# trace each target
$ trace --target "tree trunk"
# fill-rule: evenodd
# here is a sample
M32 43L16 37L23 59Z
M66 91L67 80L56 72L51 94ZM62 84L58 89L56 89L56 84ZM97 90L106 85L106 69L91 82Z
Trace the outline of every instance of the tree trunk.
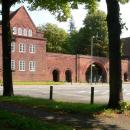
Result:
M10 10L10 6L9 1L11 0L2 0L2 44L3 60L3 96L12 96L13 94L13 89L12 78L11 63L11 38L10 23L10 16L9 18Z
M120 38L121 30L120 19L119 12L120 10L118 0L106 0L107 6L107 12L108 10L107 19L108 32L109 42L109 73L110 93L109 97L108 108L116 109L120 107L120 101L123 100L122 90L122 86L121 65L121 43Z

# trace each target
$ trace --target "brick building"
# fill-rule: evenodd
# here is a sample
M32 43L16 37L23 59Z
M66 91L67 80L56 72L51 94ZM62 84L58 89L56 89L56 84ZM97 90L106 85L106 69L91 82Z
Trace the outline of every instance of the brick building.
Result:
M104 82L108 81L109 69L109 63L107 58L98 57L94 57L82 55L71 55L55 53L47 53L46 50L46 41L44 38L44 34L38 31L36 27L24 7L22 5L22 7L15 11L10 14L10 18L11 28L13 36L13 39L11 45L11 59L12 57L11 63L13 79L15 81L66 81L71 82L69 81L78 82L89 82L91 78L91 67L92 65L93 81L104 81ZM126 78L127 72L128 74L128 61L123 59L122 64L122 73L123 79ZM0 79L2 79L2 51L0 51ZM0 30L0 50L2 50L2 34Z

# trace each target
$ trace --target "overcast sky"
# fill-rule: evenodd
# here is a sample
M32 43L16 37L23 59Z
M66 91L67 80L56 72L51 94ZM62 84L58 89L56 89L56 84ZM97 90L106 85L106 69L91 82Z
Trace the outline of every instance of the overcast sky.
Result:
M54 16L49 13L49 12L44 10L38 11L29 11L28 9L28 12L35 24L37 26L48 23L52 23L56 24L60 27L64 28L67 32L69 29L69 22L64 22L60 23L57 21L56 20ZM78 10L74 10L72 11L72 15L74 19L75 25L77 29L77 30L84 25L82 24L87 12L84 8L84 6L79 6L79 9ZM122 17L123 21L125 22L128 29L126 32L126 29L123 33L122 37L129 37L130 35L130 17L128 11L129 13L130 5L130 1L129 3L125 5L121 5L121 9ZM99 8L100 9L106 12L107 12L105 0L101 0ZM15 10L21 6L22 5L16 5L12 7L11 10ZM25 7L27 6L24 3Z

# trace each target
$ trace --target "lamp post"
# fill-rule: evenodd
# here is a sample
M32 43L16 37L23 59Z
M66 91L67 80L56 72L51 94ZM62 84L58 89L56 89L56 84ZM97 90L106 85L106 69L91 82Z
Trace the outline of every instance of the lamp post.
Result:
M93 40L94 36L92 36L91 39L91 57L93 57ZM91 64L91 86L92 84L93 74L92 70L93 72L92 68L93 70L92 66L93 68L93 64Z

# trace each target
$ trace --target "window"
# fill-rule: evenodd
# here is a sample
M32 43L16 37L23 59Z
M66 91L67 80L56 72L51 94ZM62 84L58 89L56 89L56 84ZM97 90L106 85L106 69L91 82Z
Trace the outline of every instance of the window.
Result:
M19 71L25 71L25 61L21 60L19 62Z
M11 70L15 70L15 60L11 60Z
M16 35L17 33L17 28L15 27L13 27L13 34Z
M29 52L31 53L35 53L36 49L36 46L33 44L29 46Z
M29 64L29 70L31 71L35 71L35 61L30 61Z
M30 28L28 31L28 36L31 37L32 37L32 30Z
M28 29L24 28L23 33L24 36L27 36L27 30Z
M22 35L22 28L18 28L18 35Z
M20 43L19 46L19 52L26 52L26 45L22 43Z
M15 52L15 42L13 42L15 41L11 42L11 52Z

